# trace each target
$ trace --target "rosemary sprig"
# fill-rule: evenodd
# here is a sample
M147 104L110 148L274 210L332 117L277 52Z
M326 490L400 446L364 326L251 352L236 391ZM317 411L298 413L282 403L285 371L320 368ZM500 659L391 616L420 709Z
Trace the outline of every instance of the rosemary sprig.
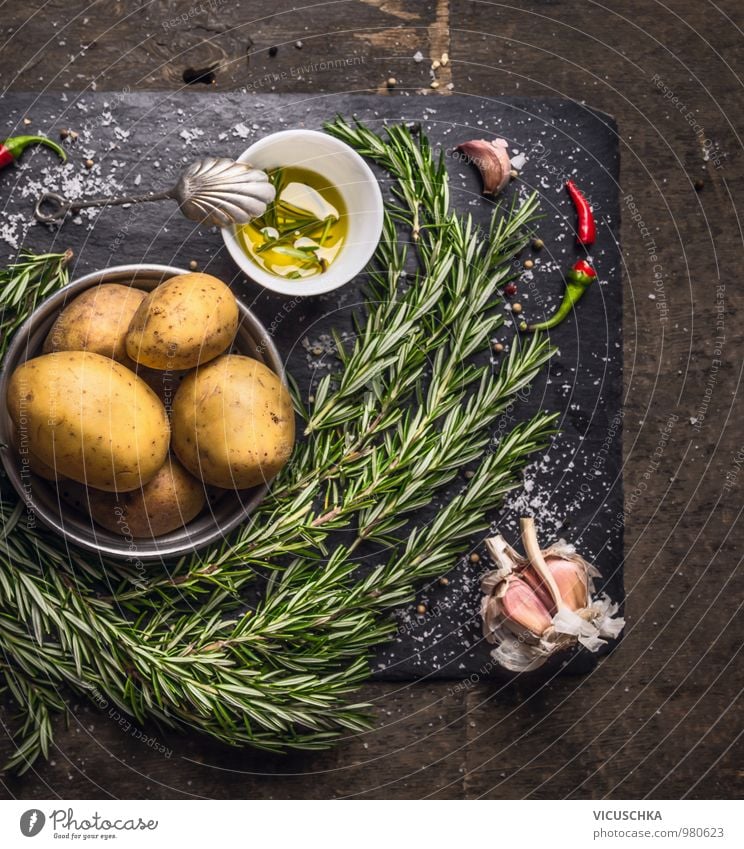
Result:
M220 548L186 558L145 583L123 563L90 561L39 529L28 527L12 504L1 504L4 533L0 541L0 645L6 665L0 669L15 700L28 704L32 718L18 728L19 747L12 766L17 767L44 753L51 735L50 715L65 708L55 693L62 684L95 698L101 695L142 722L149 718L200 730L232 745L249 744L270 748L320 748L368 723L367 706L350 703L349 695L368 674L367 653L395 627L385 612L411 598L417 582L447 571L466 540L486 526L488 514L514 485L529 454L547 444L555 417L542 414L503 433L492 445L491 428L503 410L532 379L553 352L538 334L522 347L516 343L496 374L473 360L499 325L499 288L510 278L509 259L523 246L535 213L535 201L497 213L487 234L450 209L444 160L435 161L426 137L414 138L404 127L390 127L387 139L339 120L327 128L392 173L397 201L389 206L365 320L351 349L338 345L341 373L321 380L312 410L297 409L306 420L306 438L251 522ZM450 491L459 468L466 462L479 464L467 486L451 495L431 526L421 527L407 521L417 508ZM371 569L358 567L358 548L371 538L388 544L387 561ZM399 245L396 224L410 232L419 271L405 278L406 249ZM241 590L258 575L270 577L262 602L251 608ZM356 528L356 538L341 545L331 538L331 531ZM32 292L15 274L10 291Z
M39 301L44 299L56 289L66 284L68 280L67 266L72 256L72 250L59 254L34 255L29 253L22 253L16 262L0 271L0 359L4 356L12 335L34 309Z

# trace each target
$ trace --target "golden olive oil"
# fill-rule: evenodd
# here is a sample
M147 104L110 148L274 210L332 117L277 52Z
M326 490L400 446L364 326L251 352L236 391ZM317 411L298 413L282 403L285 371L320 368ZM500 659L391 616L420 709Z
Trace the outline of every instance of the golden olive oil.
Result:
M237 228L239 242L248 255L264 270L288 279L301 279L315 276L326 270L339 254L347 234L348 218L340 192L321 175L309 169L289 167L269 171L269 176L278 191L275 200L259 218Z

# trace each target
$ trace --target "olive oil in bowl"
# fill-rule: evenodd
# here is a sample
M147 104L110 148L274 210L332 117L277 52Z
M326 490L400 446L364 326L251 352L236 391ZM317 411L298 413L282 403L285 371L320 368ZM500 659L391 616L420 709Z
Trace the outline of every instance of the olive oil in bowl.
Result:
M289 280L313 277L326 271L340 253L347 234L348 220L340 191L319 174L311 170L298 167L286 167L267 172L276 190L276 197L263 215L236 229L239 243L252 260L266 271Z

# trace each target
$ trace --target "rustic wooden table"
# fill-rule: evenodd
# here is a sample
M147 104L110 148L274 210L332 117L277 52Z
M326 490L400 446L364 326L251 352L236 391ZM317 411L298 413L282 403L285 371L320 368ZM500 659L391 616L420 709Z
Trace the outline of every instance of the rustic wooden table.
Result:
M403 798L726 797L742 793L742 683L741 573L744 434L740 425L741 331L736 318L743 305L740 257L742 235L735 198L744 185L741 140L744 105L739 77L744 53L739 0L609 0L518 0L511 4L469 0L334 0L319 4L213 0L130 3L30 0L3 6L3 86L18 91L180 89L184 69L218 62L216 89L237 89L271 73L267 86L277 91L387 91L386 80L393 75L399 91L424 89L434 98L456 91L476 97L518 93L573 98L616 115L621 133L625 291L625 443L627 634L621 646L589 678L561 678L548 688L531 690L528 683L503 692L481 683L455 689L449 684L369 685L361 695L378 705L378 729L324 754L279 757L226 749L193 736L159 735L173 753L166 758L81 703L68 730L60 725L51 761L3 784L6 797L236 798L365 796ZM436 73L439 89L430 90L430 62L446 52L452 61ZM3 738L0 757L11 748Z

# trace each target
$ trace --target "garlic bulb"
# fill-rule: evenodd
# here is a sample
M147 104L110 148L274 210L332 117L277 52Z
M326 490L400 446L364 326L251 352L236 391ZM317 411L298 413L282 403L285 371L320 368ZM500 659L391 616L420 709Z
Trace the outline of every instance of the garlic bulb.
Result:
M508 143L501 138L490 140L475 140L458 145L455 150L462 154L464 158L476 165L480 171L483 183L483 193L495 195L502 191L509 181L511 169L511 161L507 151Z
M484 635L489 642L496 644L491 656L506 669L516 672L536 670L552 655L579 645L593 652L598 651L609 639L618 637L625 624L623 617L617 616L618 606L605 595L595 598L593 580L599 573L595 567L575 552L574 548L561 541L544 550L539 549L533 519L524 517L521 521L522 537L527 557L520 556L500 535L486 540L487 549L497 567L485 575L480 586L484 594L481 607Z

